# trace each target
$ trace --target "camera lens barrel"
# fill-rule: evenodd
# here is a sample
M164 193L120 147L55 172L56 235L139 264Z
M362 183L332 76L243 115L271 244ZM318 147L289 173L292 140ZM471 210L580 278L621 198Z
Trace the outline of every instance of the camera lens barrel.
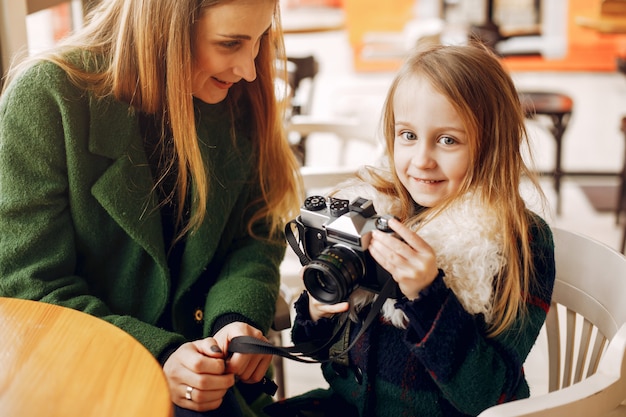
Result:
M346 300L357 285L359 280L362 279L365 273L365 266L360 256L352 249L343 245L338 244L326 248L304 268L303 276L304 284L307 290L313 297L322 302L328 304L334 304Z

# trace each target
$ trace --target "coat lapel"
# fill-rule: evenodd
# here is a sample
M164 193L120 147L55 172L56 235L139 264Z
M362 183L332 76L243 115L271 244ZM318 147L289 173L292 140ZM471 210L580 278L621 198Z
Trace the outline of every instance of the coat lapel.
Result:
M90 104L91 120L90 124L89 151L113 160L112 164L104 171L92 188L93 196L129 236L144 248L163 269L167 268L160 214L156 197L153 191L153 180L150 167L144 150L137 120L129 107L113 101L92 99ZM240 216L248 196L241 196L241 190L249 180L252 151L249 137L239 137L233 149L228 123L212 124L210 133L205 123L199 123L200 135L209 142L200 142L206 166L210 168L211 182L208 201L209 208L202 226L188 236L180 279L179 292L191 286L203 272L215 256L226 256L218 251L221 241L216 235L228 241L234 238L237 226L230 225L231 215ZM216 119L226 116L219 112L212 116Z
M92 153L110 158L114 161L102 174L92 188L93 195L114 220L125 230L128 235L145 249L162 268L167 269L160 216L155 195L152 191L153 183L151 171L144 150L137 120L129 107L113 101L92 99L90 104L91 126L89 141L89 149Z
M222 121L230 117L225 103L218 105L200 104L204 119L196 121L203 158L211 179L207 204L207 212L204 221L195 232L191 233L187 240L181 275L181 286L183 290L193 283L213 260L219 265L227 255L224 248L231 248L230 242L234 239L236 234L241 232L242 223L238 217L243 215L243 211L249 197L242 189L248 185L251 167L252 149L250 138L240 132L234 145L231 137L230 124ZM208 271L208 275L215 276L215 271Z

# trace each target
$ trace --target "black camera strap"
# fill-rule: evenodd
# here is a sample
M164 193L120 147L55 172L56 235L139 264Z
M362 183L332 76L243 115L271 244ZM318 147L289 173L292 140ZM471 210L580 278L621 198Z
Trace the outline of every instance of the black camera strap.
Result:
M249 336L241 336L233 338L230 342L228 348L229 353L249 353L278 355L295 361L309 363L319 363L335 361L339 359L347 353L356 343L362 335L377 317L384 303L394 291L395 281L390 278L384 285L362 324L361 328L353 340L343 351L331 356L327 359L323 360L317 360L312 358L317 353L328 348L334 344L337 339L343 332L349 320L348 313L344 313L337 329L329 339L323 346L308 342L286 347L276 346L266 341Z
M297 255L301 265L303 266L307 265L310 261L310 259L302 248L302 237L305 233L304 227L301 223L296 220L292 220L286 224L285 229L285 233L286 239L289 244L296 255ZM298 237L297 239L293 232L293 227L296 227L298 231Z

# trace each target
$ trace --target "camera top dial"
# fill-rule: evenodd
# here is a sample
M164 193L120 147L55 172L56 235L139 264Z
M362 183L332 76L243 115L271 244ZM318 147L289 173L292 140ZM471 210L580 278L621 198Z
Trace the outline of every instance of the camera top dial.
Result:
M332 217L339 217L349 212L350 208L348 200L334 198L330 198L330 213Z
M325 197L318 195L314 195L305 199L304 204L304 208L311 211L317 211L324 210L326 207L326 201Z

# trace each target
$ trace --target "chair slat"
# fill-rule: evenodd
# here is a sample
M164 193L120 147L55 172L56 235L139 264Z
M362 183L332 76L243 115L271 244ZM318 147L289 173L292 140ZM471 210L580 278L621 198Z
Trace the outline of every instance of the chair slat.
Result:
M563 367L563 374L561 386L563 388L571 385L572 381L574 359L574 352L576 336L576 322L577 314L572 310L567 308L566 314L565 355Z
M598 330L596 334L594 343L593 348L591 352L588 369L587 376L588 377L594 374L597 370L598 366L608 342L607 338Z
M587 319L583 319L582 323L581 332L578 345L578 352L575 369L574 378L574 383L580 382L584 374L585 366L589 351L591 337L593 329L593 325Z
M558 311L558 303L552 302L546 318L546 331L547 335L549 376L548 387L549 392L555 391L560 388L561 366L561 354L560 331Z

